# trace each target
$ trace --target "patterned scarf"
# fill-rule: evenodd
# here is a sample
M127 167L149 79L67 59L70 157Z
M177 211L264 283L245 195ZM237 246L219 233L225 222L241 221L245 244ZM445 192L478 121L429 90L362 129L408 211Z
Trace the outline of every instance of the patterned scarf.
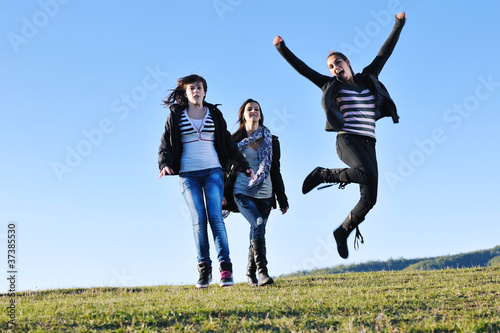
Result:
M247 189L251 195L254 195L259 192L259 191L263 185L265 179L270 173L272 158L273 151L272 150L272 136L270 131L264 126L260 126L251 136L244 139L237 143L237 145L240 151L245 149L252 143L261 138L264 138L258 149L257 154L259 166L258 170L255 175L255 178L251 180L247 186Z

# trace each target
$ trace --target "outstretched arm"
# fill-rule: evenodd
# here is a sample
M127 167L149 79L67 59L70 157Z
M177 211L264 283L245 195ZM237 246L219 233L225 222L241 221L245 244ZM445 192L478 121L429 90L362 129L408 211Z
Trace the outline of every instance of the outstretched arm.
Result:
M331 77L323 75L315 71L309 67L292 53L286 46L283 40L280 36L276 36L273 41L273 43L278 51L293 68L302 75L311 81L316 85L321 88L327 82L332 79Z
M395 23L393 28L389 36L379 51L376 57L371 64L366 67L363 71L363 73L368 73L373 75L378 76L388 59L391 55L395 47L398 40L406 19L406 12L399 12L395 17Z

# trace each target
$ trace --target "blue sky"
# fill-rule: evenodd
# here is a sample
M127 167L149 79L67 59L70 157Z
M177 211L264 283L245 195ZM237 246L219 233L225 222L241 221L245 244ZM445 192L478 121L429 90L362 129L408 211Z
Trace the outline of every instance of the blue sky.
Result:
M275 276L300 270L386 259L431 257L485 249L499 245L500 215L498 209L500 178L497 140L500 98L499 1L448 2L398 0L376 1L247 1L243 0L177 1L98 1L42 0L11 3L0 13L0 91L0 155L0 253L6 258L8 224L16 223L18 290L105 286L136 286L195 283L197 279L195 248L189 216L176 176L158 180L157 150L168 112L160 103L179 77L197 72L208 80L207 102L220 103L230 131L236 131L237 109L246 98L260 101L267 126L281 139L282 171L291 208L286 215L272 211L267 228L269 271ZM408 17L399 42L380 76L397 104L401 122L395 126L389 118L377 122L377 149L380 177L378 203L360 227L366 242L355 252L349 238L350 254L348 261L338 257L331 234L359 199L358 186L350 185L343 191L333 188L301 195L302 179L316 166L343 167L335 152L335 134L325 132L320 90L288 65L271 44L274 36L280 34L293 52L316 71L329 75L325 59L331 49L347 52L356 73L369 64L392 29L395 13L406 10ZM236 282L244 282L249 225L239 214L231 214L226 222ZM7 291L7 283L0 283L0 292ZM0 265L7 271L6 259ZM212 245L212 260L217 258Z

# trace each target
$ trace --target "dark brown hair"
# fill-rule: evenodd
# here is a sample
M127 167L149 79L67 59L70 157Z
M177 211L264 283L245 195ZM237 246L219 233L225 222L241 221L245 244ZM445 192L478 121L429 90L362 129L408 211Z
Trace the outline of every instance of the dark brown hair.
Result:
M186 90L186 86L193 83L197 82L201 82L203 86L206 95L207 89L207 84L206 80L202 77L196 74L192 74L181 78L177 80L177 84L176 88L172 89L169 95L163 102L167 108L168 107L173 104L178 104L187 107L189 102L185 96ZM202 102L205 104L205 96Z
M246 133L244 114L246 105L250 103L256 103L259 107L260 111L260 115L259 126L263 126L264 117L261 106L260 105L256 100L251 99L247 99L241 106L239 109L238 114L238 119L239 127L237 131L231 137L233 141L238 142L242 140L247 137L247 131Z

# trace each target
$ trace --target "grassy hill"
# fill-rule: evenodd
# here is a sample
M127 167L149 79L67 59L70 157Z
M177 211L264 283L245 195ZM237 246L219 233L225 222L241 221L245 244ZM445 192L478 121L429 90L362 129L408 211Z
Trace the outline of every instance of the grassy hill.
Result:
M468 253L430 258L410 259L391 259L387 261L372 261L365 263L350 265L339 265L334 267L295 272L285 276L295 276L318 275L334 274L352 272L396 271L405 270L436 270L450 268L464 268L500 266L500 245L491 249L472 252Z
M25 332L108 332L262 332L266 331L285 332L500 332L500 266L462 269L395 271L333 274L320 276L290 277L277 278L275 285L256 288L243 284L237 284L232 287L222 288L215 285L200 291L191 286L166 286L123 288L101 288L56 290L18 293L15 297L15 325L9 325L7 311L12 297L5 294L0 295L0 331Z

